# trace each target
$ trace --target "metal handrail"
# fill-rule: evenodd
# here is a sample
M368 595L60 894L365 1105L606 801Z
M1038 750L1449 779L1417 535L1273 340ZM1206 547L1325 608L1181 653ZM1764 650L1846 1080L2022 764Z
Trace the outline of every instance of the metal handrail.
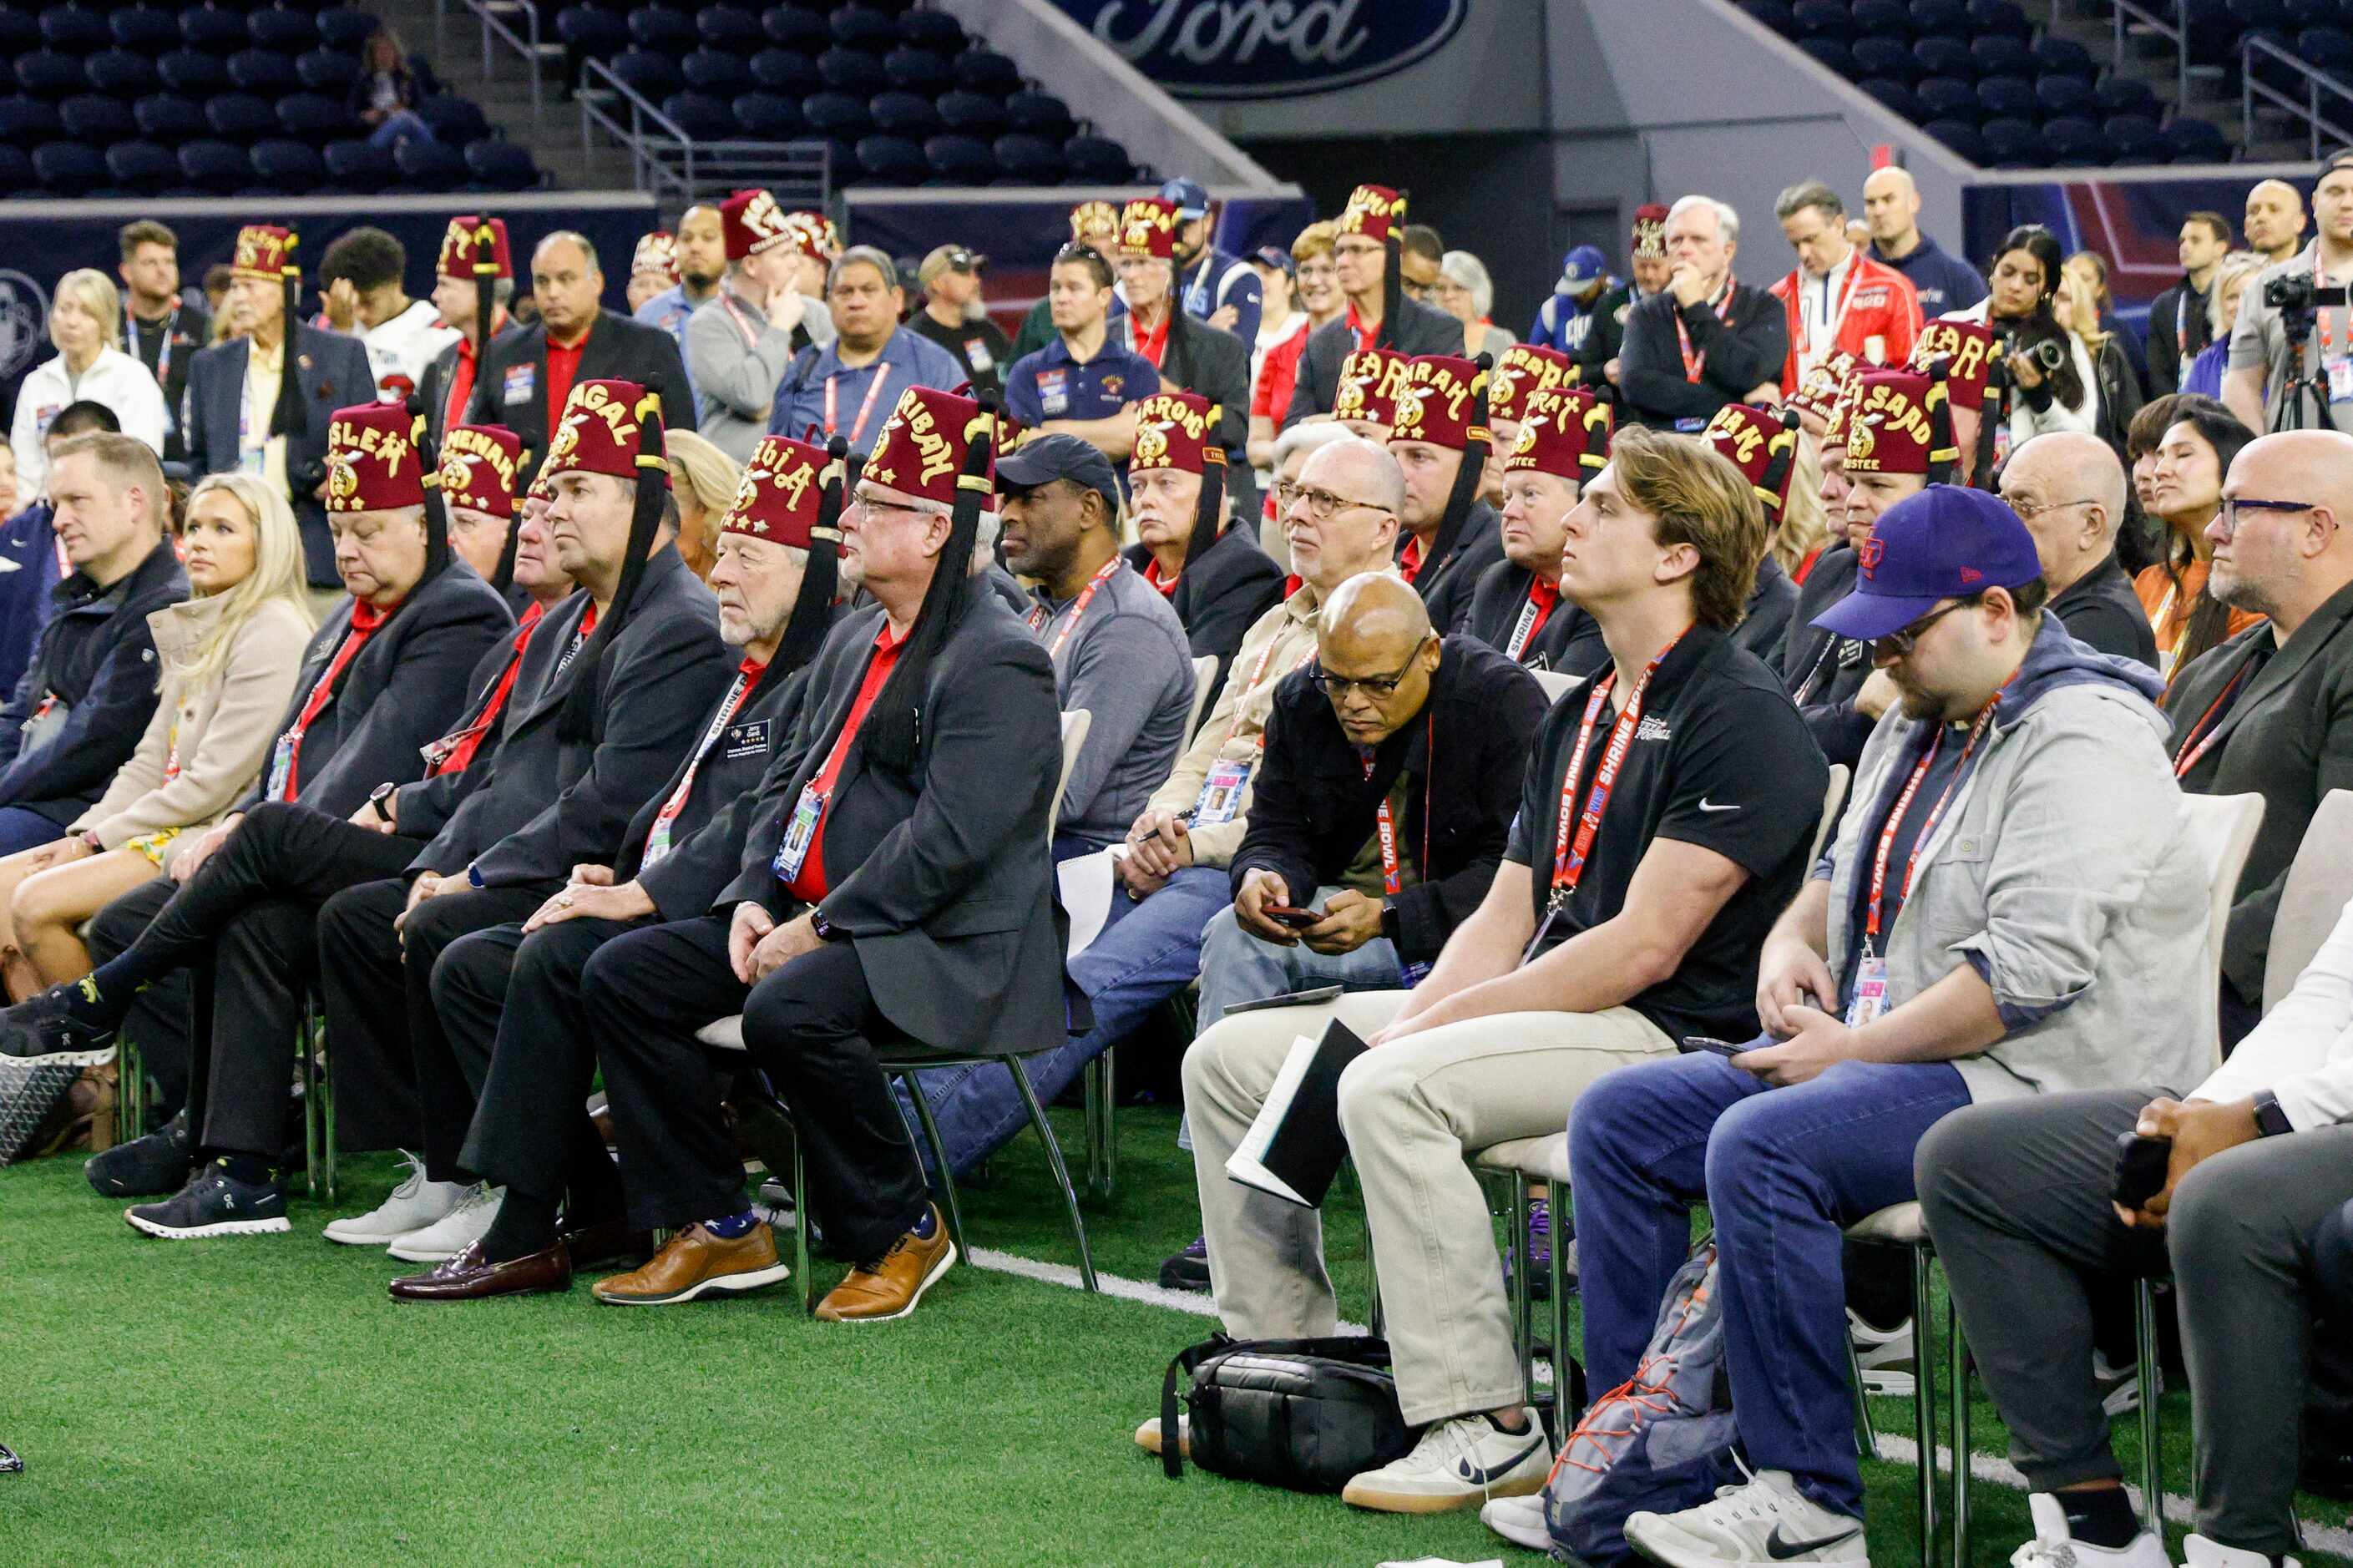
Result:
M577 93L584 153L594 153L596 132L601 131L629 153L635 186L654 195L660 206L683 205L709 194L746 184L766 187L786 205L823 208L829 194L829 146L822 142L776 142L744 140L699 140L599 61L585 60Z
M2257 99L2304 119L2307 127L2311 157L2316 162L2320 155L2324 130L2335 146L2353 142L2353 131L2324 116L2319 103L2324 91L2353 107L2353 85L2316 68L2274 43L2258 37L2248 37L2242 45L2242 99L2243 139L2250 145L2255 138L2254 110ZM2303 80L2303 95L2257 80L2253 68L2259 55L2281 61Z
M487 87L493 76L493 37L506 43L522 62L529 84L533 128L543 123L543 105L540 25L536 6L527 3L502 5L502 9L520 10L525 27L521 34L492 9L498 0L459 0L477 19L480 27L481 77ZM448 0L434 0L435 47L437 58L446 59L446 16Z
M2127 20L2150 29L2173 44L2177 57L2177 106L2188 103L2189 95L2189 61L2186 0L2153 0L2162 12L2126 0L2114 0L2114 59L2119 71L2125 64Z

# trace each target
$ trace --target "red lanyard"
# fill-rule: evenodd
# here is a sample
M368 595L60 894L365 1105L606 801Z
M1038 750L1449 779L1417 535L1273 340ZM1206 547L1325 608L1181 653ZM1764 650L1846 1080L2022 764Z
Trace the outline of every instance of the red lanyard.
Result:
M1165 314L1157 329L1144 329L1132 310L1129 315L1132 349L1158 370L1163 364L1176 304L1172 300L1168 315Z
M2327 362L2332 341L2332 334L2326 309L2318 309L2314 312L2317 319L2317 330L2320 346L2320 363L2325 365ZM2314 267L2314 285L2316 295L2327 286L2319 240L2313 243ZM2348 328L2348 334L2353 336L2353 328Z
M2177 778L2184 777L2218 742L2222 721L2232 700L2254 667L2254 660L2249 659L2233 676L2206 711L2191 728L2182 745L2175 754L2173 767Z
M1885 822L1876 848L1866 910L1865 930L1866 940L1875 942L1882 930L1882 912L1888 865L1894 838L1915 796L1927 774L1941 746L1946 726L1939 725L1930 746L1915 768ZM1972 725L1953 772L1918 832L1907 858L1901 895L1908 900L1921 851L1929 841L1967 766L1968 757L1988 728L2000 700L2000 691L1983 708Z
M1384 795L1377 806L1377 837L1382 860L1384 892L1389 898L1397 897L1403 889L1400 862L1397 848L1395 822L1388 795ZM1429 875L1430 855L1430 789L1434 773L1434 716L1426 715L1424 842L1418 866L1423 877ZM1361 760L1366 780L1370 781L1375 768L1375 759L1368 755Z
M682 778L659 811L652 838L658 837L667 850L668 826L681 814L689 797L702 761L727 724L731 722L759 683L766 667L765 663L746 658L739 668L735 680L690 760Z
M1124 558L1115 554L1093 574L1075 600L1066 621L1049 645L1050 662L1058 658L1063 647L1076 629L1091 602L1104 583L1124 564ZM1028 622L1032 632L1041 631L1050 622L1050 614L1046 606L1039 605L1029 612Z
M1824 322L1828 349L1835 350L1837 333L1842 325L1862 270L1862 256L1851 252L1846 283L1841 293L1837 312ZM1799 335L1796 353L1802 372L1811 353L1810 332L1805 323L1804 293L1805 284L1801 268L1790 275L1796 303ZM1828 292L1828 278L1824 281L1826 304Z
M1672 653L1684 633L1679 633L1645 668L1610 731L1599 766L1581 813L1574 811L1578 783L1601 710L1618 678L1614 668L1596 683L1582 717L1578 737L1565 776L1557 821L1552 901L1557 908L1575 893L1627 753L1640 723L1649 684L1664 659ZM1576 821L1575 839L1572 843L1570 823Z
M1550 616L1558 601L1556 585L1549 596L1539 600L1539 594L1544 585L1541 578L1534 578L1531 582L1525 603L1507 642L1506 656L1515 661L1520 660L1527 645Z
M848 439L853 448L857 446L888 374L887 362L878 360L874 365L874 374ZM824 430L828 438L837 431L837 395L836 383L840 371L826 377L824 405Z
M497 722L513 687L529 638L543 616L544 605L533 602L518 625L510 661L471 721L458 731L421 748L428 777L464 772L479 751L481 740Z
M1271 637L1255 663L1248 678L1240 689L1235 709L1227 734L1218 749L1219 754L1231 744L1244 720L1248 700L1255 692L1271 658L1280 637ZM1316 640L1311 637L1306 647L1286 675L1306 667L1315 657L1318 650ZM1265 727L1261 726L1257 741L1258 751L1262 753L1266 744Z
M744 337L747 347L756 345L761 334L732 300L723 287L716 297L723 309L735 323ZM832 380L828 379L828 435L830 432Z
M1356 352L1362 352L1372 345L1377 337L1377 329L1368 337L1353 300L1347 306L1345 317Z
M1675 321L1687 382L1698 383L1704 372L1705 351L1694 353L1690 336L1682 318L1681 309L1671 312ZM1734 325L1733 320L1724 306L1729 302L1732 286L1728 279L1725 289L1714 300L1706 302L1717 310L1722 325L1728 330Z
M299 788L300 753L307 729L331 700L338 680L375 631L389 617L389 612L379 612L363 601L354 601L352 624L322 677L310 693L295 721L283 738L290 749L281 800L293 801Z

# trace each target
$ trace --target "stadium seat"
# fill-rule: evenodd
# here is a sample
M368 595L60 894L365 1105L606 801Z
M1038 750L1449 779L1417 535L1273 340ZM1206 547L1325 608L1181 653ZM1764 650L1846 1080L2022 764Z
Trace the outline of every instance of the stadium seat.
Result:
M2042 154L2046 163L2057 166L2106 162L2111 151L2098 125L2088 119L2070 115L2051 119L2042 126Z
M475 183L492 191L517 192L535 187L540 182L540 172L528 150L519 144L498 138L480 138L468 144L464 152L465 163Z
M97 8L78 4L50 5L39 12L38 22L42 40L47 46L70 54L85 55L108 47L112 37L104 14Z
M2042 73L2076 75L2090 79L2096 75L2097 67L2091 53L2084 46L2071 39L2047 36L2032 44L2031 52L2036 68Z
M2031 166L2038 164L2041 158L2041 141L2038 129L2028 120L1996 117L1984 122L1979 129L1988 160L1998 165Z
M1851 33L1857 43L1867 37L1901 44L1913 30L1910 16L1902 0L1853 0L1851 12Z
M935 134L944 128L940 113L931 98L907 91L889 91L876 95L869 105L871 121L879 132L919 140Z
M856 144L857 157L863 170L878 183L910 186L921 184L932 173L921 143L910 138L878 132L860 139Z
M121 47L109 47L90 55L85 64L85 75L91 90L129 100L156 89L159 80L152 57Z
M1020 89L1023 84L1018 66L1008 57L977 47L959 56L954 61L956 84L966 90L1004 96Z
M29 154L13 143L0 142L0 190L12 198L28 198L39 195L37 174Z
M350 5L333 5L319 11L316 20L321 47L341 52L358 53L381 24L374 16Z
M1045 184L1061 184L1068 168L1061 148L1051 142L1032 135L1012 133L997 138L992 150L1006 176L1019 183Z
M248 45L250 40L244 14L211 4L182 9L179 17L180 37L187 47L221 56Z
M1929 117L1921 99L1901 80L1891 79L1866 79L1859 84L1861 89L1894 112L1916 124Z
M2035 99L2045 118L2065 117L2086 118L2097 112L2094 89L2086 79L2072 75L2052 75L2039 78L2034 84Z
M2159 104L2153 89L2147 82L2135 79L2111 76L2094 88L2094 103L2104 115L2129 114L2145 115L2154 121L2159 114Z
M732 51L740 58L760 46L761 26L757 14L740 5L723 4L704 6L696 13L695 20L702 41L706 47Z
M1798 31L1793 8L1784 0L1735 0L1740 10L1785 37L1795 38Z
M699 91L728 98L751 89L756 82L746 60L741 54L705 46L689 52L680 63L688 85Z
M892 50L881 58L885 79L894 89L929 94L946 89L953 82L953 68L949 59L935 52L908 46L902 46Z
M947 132L931 137L923 145L924 153L935 175L951 184L982 185L997 177L999 171L997 160L987 142L973 135Z
M2230 156L2230 142L2222 131L2212 122L2202 119L2176 117L2161 128L2173 151L2175 162L2227 162Z
M318 46L319 37L315 17L299 9L275 4L253 11L248 18L248 36L255 46L292 55Z
M2139 114L2121 114L2109 117L2102 126L2104 137L2110 148L2113 163L2156 163L2169 162L2173 150L2155 117Z
M311 92L297 92L280 100L275 107L280 124L287 136L317 147L354 134L359 129L345 100Z
M296 90L301 83L290 55L281 51L253 47L229 55L225 62L231 82L241 90L270 97Z
M415 110L438 140L453 148L460 148L475 140L491 134L491 129L481 109L473 100L456 94L430 94L419 100Z
M75 141L56 141L35 147L32 157L35 173L42 186L51 194L63 196L86 196L107 183L111 175L103 155L94 148Z
M305 89L346 99L351 87L362 69L359 56L322 47L296 57L295 62L298 77Z
M2353 61L2353 35L2336 26L2309 26L2295 36L2295 48L2306 63L2324 70L2342 75Z
M1843 37L1851 30L1851 16L1843 0L1793 0L1792 12L1800 37L1823 35Z
M156 62L159 78L168 89L201 100L229 88L229 78L218 56L195 49L180 49L163 54Z
M322 161L329 182L337 187L361 193L375 193L397 179L397 169L392 153L354 139L330 142L322 150Z
M1979 104L1988 118L2033 119L2036 115L2037 104L2034 87L2023 78L2005 77L1988 77L1979 82L1977 89Z
M967 42L961 26L954 16L936 10L909 10L900 16L896 22L899 38L904 44L952 58L965 49Z
M46 47L18 56L15 63L16 79L25 91L37 97L58 100L87 90L88 81L80 58Z
M1915 93L1930 119L1959 121L1974 125L1981 116L1975 84L1965 79L1939 77L1926 79L1917 84Z
M817 68L828 89L868 98L892 86L880 58L869 52L838 46L817 56Z
M731 107L744 136L757 140L787 141L799 134L805 126L797 99L769 91L752 91L736 96Z
M1057 96L1039 90L1025 90L1009 95L1005 104L1008 126L1015 131L1030 132L1052 139L1066 139L1074 132L1075 123L1067 103Z
M2005 34L2024 39L2031 37L2032 29L2025 13L2014 0L1969 0L1966 9L1967 24L1969 29L1978 35Z
M1973 38L1969 45L1979 76L2002 76L2031 77L2034 69L2031 49L2024 41L2006 35L1994 35Z
M597 5L575 4L563 7L554 16L555 36L569 48L590 58L604 58L626 47L631 39L626 16Z
M427 191L445 191L456 188L468 176L464 160L457 151L436 142L412 140L402 142L394 157L403 183Z
M810 94L802 100L801 110L810 131L820 135L854 139L872 132L873 121L867 101L858 96L830 90Z
M806 5L779 4L761 13L761 26L764 36L776 46L813 55L831 43L824 15Z
M62 127L56 106L49 102L22 95L9 95L0 98L0 145L26 146L62 136Z
M898 40L897 23L892 15L872 5L854 3L833 6L828 21L828 32L837 44L869 51L881 51L892 47Z
M234 92L216 96L205 104L206 120L216 137L248 145L278 132L280 127L270 101L252 93Z
M215 195L228 195L243 185L251 174L251 162L242 147L219 140L198 140L182 144L177 154L182 175L188 184Z
M767 48L752 56L749 63L753 78L762 89L797 100L822 89L823 84L812 59L806 54L786 48Z
M1801 39L1799 47L1819 63L1841 76L1852 78L1855 70L1855 64L1850 45L1841 39L1827 36L1817 36Z
M156 195L179 182L180 173L176 159L170 150L151 140L133 140L116 142L104 154L111 183L145 195Z
M732 137L735 124L727 100L691 89L673 93L661 102L661 112L690 138L698 141L718 141Z
M1909 9L1913 33L1921 37L1939 34L1964 37L1971 31L1965 9L1959 0L1912 0Z
M131 108L120 100L96 94L80 94L64 100L58 105L61 122L66 137L102 149L115 142L132 138L139 131Z
M195 100L175 93L153 93L137 100L132 107L134 119L142 136L173 146L206 135L206 128L202 110ZM7 136L5 128L0 128L0 139Z
M627 22L633 38L640 47L680 58L698 45L698 36L691 15L667 6L656 5L631 10Z
M641 98L657 102L681 89L685 79L676 62L666 55L634 45L611 58L607 67L614 77Z
M1080 135L1070 138L1063 145L1063 155L1069 168L1067 182L1083 184L1125 184L1135 177L1136 164L1117 142L1098 136Z
M1920 74L1918 64L1911 47L1899 37L1874 36L1858 37L1851 47L1857 72L1863 78L1889 80L1906 86Z
M1925 132L1969 162L1981 163L1989 161L1983 139L1973 121L1950 119L1931 119L1923 125Z
M943 122L950 130L985 138L994 137L1006 130L1008 122L1004 100L995 97L957 89L941 94L935 102Z
M251 150L251 161L255 176L268 185L289 193L301 194L317 187L325 178L325 166L318 151L306 143L290 138L274 137L259 141Z

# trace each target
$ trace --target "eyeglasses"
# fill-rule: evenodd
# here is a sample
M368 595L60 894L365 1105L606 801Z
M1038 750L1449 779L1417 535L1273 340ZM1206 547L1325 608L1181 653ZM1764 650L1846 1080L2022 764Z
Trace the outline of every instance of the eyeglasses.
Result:
M1275 492L1279 514L1288 511L1294 502L1304 502L1310 519L1319 523L1329 521L1341 510L1359 508L1390 514L1391 509L1342 497L1316 487L1278 482Z
M1319 664L1309 672L1309 679L1327 697L1336 700L1345 697L1352 690L1360 690L1376 702L1392 696L1410 673L1430 637L1426 637L1417 643L1411 656L1395 673L1388 676L1364 679L1333 675L1324 670Z
M1930 627L1946 616L1978 603L1978 596L1973 595L1955 602L1932 612L1906 627L1874 640L1874 647L1900 658L1908 657Z
M2021 520L2030 523L2036 518L2051 510L2097 503L2088 498L2067 501L2035 502L2004 496L2003 500Z
M2239 526L2241 511L2253 511L2289 514L2316 510L2315 504L2281 500L2247 498L2225 498L2221 501L2220 515L2225 530L2234 534Z

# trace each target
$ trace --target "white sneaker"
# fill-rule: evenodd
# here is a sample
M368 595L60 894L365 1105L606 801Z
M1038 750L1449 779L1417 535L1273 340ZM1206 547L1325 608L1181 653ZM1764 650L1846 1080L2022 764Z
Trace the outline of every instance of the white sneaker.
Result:
M1164 1449L1162 1419L1156 1415L1143 1423L1135 1431L1134 1439L1138 1447L1155 1456L1162 1454ZM1178 1449L1180 1456L1189 1458L1189 1414L1180 1414L1177 1418Z
M377 1208L364 1215L335 1219L324 1226L323 1235L329 1241L353 1246L385 1246L437 1223L455 1208L470 1189L463 1184L427 1181L421 1160L403 1150L401 1153L411 1173Z
M2095 1349L2093 1363L2094 1377L2101 1389L2104 1411L2112 1418L2137 1411L2140 1404L2140 1381L2137 1363L2129 1362L2120 1367L2111 1363ZM2158 1373L2160 1395L2162 1392L2162 1369Z
M1460 1415L1430 1425L1412 1451L1390 1464L1353 1477L1342 1492L1343 1501L1369 1510L1411 1513L1448 1511L1479 1504L1492 1498L1535 1493L1542 1489L1553 1463L1549 1441L1533 1406L1522 1408L1528 1427L1520 1433L1504 1432L1482 1415Z
M2034 1539L2018 1547L2010 1560L2014 1568L2173 1568L2162 1540L2144 1530L2122 1549L2105 1548L2073 1539L2063 1505L2052 1493L2030 1493L2030 1515L2035 1530ZM2201 1568L2269 1568L2269 1558L2258 1553L2233 1553L2251 1561L2242 1563L2208 1563ZM2194 1546L2189 1553L2193 1564L2198 1560Z
M484 1236L495 1218L505 1190L478 1184L463 1190L460 1200L437 1221L396 1238L388 1247L389 1257L408 1262L440 1262L453 1258Z
M2194 1532L2185 1539L2185 1568L2268 1568L2270 1560L2266 1554L2246 1550L2228 1547ZM2299 1559L2290 1556L2282 1558L2282 1568L2302 1568Z
M1629 1516L1623 1527L1626 1540L1645 1556L1670 1568L1783 1568L1794 1563L1869 1563L1863 1521L1826 1509L1801 1496L1786 1470L1757 1471L1746 1485L1720 1488L1715 1501L1666 1516L1641 1510Z
M1493 1498L1481 1508L1480 1519L1492 1531L1520 1547L1548 1553L1554 1546L1546 1521L1545 1499L1541 1490L1527 1495Z
M1892 1331L1876 1330L1851 1309L1847 1312L1850 1333L1862 1375L1863 1387L1870 1395L1890 1397L1911 1397L1915 1392L1915 1354L1913 1324L1909 1320Z

